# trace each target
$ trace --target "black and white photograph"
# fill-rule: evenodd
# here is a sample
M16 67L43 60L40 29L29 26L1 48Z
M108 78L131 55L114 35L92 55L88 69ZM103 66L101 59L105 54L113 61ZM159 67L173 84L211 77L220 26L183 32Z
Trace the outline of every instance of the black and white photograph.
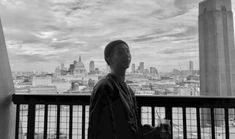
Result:
M235 139L235 48L234 23L235 0L0 0L0 139Z

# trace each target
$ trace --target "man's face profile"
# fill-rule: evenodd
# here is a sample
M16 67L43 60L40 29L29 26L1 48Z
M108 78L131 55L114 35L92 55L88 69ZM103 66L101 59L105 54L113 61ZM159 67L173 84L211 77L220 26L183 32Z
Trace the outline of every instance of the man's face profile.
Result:
M129 67L131 60L131 55L129 49L126 45L122 44L121 44L117 46L113 49L113 50L110 60L110 67L112 68L125 69L129 68Z

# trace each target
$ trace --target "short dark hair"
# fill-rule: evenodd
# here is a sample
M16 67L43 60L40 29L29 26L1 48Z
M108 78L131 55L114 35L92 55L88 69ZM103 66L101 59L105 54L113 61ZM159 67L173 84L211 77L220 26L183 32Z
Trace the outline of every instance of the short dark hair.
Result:
M112 41L106 45L104 52L105 61L106 61L109 66L108 58L109 59L113 53L113 51L116 46L123 45L123 44L127 46L129 48L128 44L124 41L122 40L114 40L116 41Z

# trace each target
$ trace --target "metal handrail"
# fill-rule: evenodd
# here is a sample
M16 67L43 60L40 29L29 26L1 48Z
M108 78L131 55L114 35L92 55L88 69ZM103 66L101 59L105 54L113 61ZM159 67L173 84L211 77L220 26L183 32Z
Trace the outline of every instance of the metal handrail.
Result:
M216 135L215 126L215 122L216 116L214 113L217 108L222 108L224 113L225 135L226 139L229 139L230 136L229 131L229 108L235 108L235 97L220 97L198 96L156 96L136 95L137 102L139 107L151 107L151 117L152 125L155 126L155 107L165 107L165 118L171 120L171 124L173 125L172 117L173 108L178 107L182 108L183 133L184 139L187 139L187 116L186 108L195 108L196 112L197 134L199 139L201 138L201 109L205 108L209 109L210 113L208 116L212 119L211 122L211 131L212 139L215 139ZM68 105L70 109L69 138L72 138L72 129L73 105L82 105L82 139L85 139L85 108L89 105L90 101L90 94L80 93L82 94L20 94L13 94L12 99L13 103L17 105L16 116L16 132L16 139L18 139L19 121L19 117L20 105L24 104L28 104L28 127L35 127L35 109L36 105L41 105L41 104L45 106L44 125L47 125L47 111L49 105L57 105L57 125L56 134L58 139L59 139L60 127L60 111L60 105ZM34 139L34 128L27 128L27 138ZM47 127L44 127L44 138L47 138ZM139 109L139 115L141 118L141 109ZM170 129L173 131L173 128Z

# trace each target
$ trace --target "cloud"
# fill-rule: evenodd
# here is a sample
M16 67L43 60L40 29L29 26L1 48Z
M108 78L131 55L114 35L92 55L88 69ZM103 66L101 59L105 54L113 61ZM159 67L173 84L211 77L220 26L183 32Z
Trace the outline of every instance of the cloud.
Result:
M1 17L8 50L10 54L11 65L20 65L16 62L24 63L33 65L33 61L39 61L46 64L64 62L68 64L81 55L85 65L91 60L97 60L97 63L102 63L103 55L103 50L106 44L111 40L120 39L127 41L130 46L133 61L146 61L147 65L161 65L170 64L175 65L174 62L185 62L185 60L198 59L198 29L197 25L198 11L198 3L202 0L147 0L143 1L129 0L120 0L116 1L110 0L47 0L43 1L37 0L0 0L0 15ZM23 67L13 66L15 71ZM53 67L48 66L50 71L54 71ZM163 70L171 70L164 66ZM184 57L180 56L184 52Z

